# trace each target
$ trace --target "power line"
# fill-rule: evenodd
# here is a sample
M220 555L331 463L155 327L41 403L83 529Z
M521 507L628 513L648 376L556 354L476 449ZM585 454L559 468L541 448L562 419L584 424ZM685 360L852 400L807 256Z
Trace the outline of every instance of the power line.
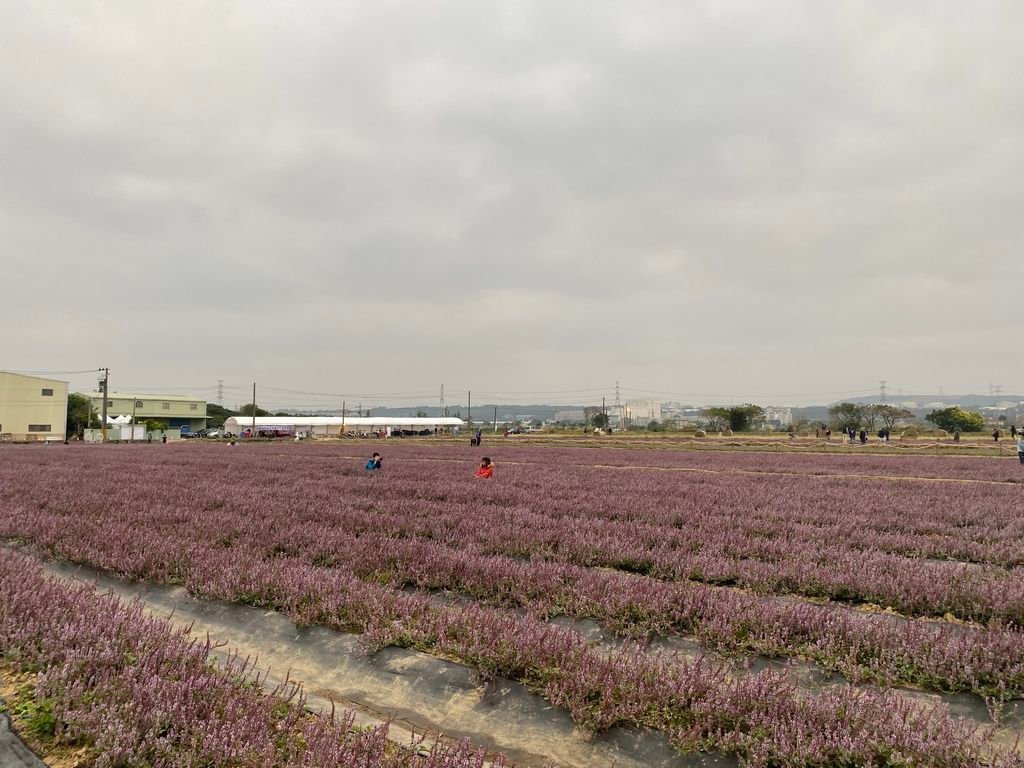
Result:
M873 394L875 389L836 391L828 392L794 393L776 393L764 394L748 393L742 396L738 395L718 393L691 393L671 392L659 390L622 387L623 391L644 394L657 394L681 397L706 397L718 399L731 399L738 400L752 398L786 398L845 395L852 396Z

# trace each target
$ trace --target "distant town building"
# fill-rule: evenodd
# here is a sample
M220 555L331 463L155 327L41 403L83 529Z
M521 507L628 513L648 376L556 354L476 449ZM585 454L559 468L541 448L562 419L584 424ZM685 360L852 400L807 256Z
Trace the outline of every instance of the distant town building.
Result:
M63 441L66 434L68 383L63 381L0 371L0 441L35 441L52 440Z
M764 423L765 427L778 428L785 428L789 426L793 423L793 416L791 408L768 406L764 408Z
M109 392L107 399L107 417L130 416L135 424L148 420L155 420L166 424L168 428L185 432L194 432L205 428L207 423L206 400L190 396ZM98 392L86 393L98 415L103 413L103 395Z
M662 402L653 400L633 400L626 403L624 407L624 416L627 424L640 425L645 425L653 421L659 422L662 421Z

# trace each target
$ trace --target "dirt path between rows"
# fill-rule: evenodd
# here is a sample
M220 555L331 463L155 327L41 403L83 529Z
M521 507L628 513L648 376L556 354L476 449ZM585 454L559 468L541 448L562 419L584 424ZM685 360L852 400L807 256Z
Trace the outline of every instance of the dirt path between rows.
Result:
M411 731L440 733L451 739L465 739L492 752L504 754L520 766L539 767L555 763L566 768L689 768L738 765L734 759L718 755L679 755L660 732L618 728L591 739L576 730L567 712L553 707L515 682L503 680L482 688L468 667L415 651L390 647L368 657L358 651L358 637L320 627L298 628L286 617L273 611L214 601L201 601L189 595L184 588L122 582L91 569L54 561L44 567L55 578L92 584L127 600L140 599L149 614L170 620L177 627L192 627L192 635L224 645L217 652L222 659L230 652L258 659L257 668L270 672L268 683L271 687L286 676L303 683L311 710L329 712L332 702L358 713L357 724L368 725L391 720L393 740L408 745Z
M146 611L179 627L191 627L193 635L223 646L215 652L220 659L231 653L258 659L257 668L266 675L269 688L286 678L302 683L310 710L327 713L334 705L357 712L356 725L375 725L390 720L392 740L408 745L413 733L441 734L450 739L462 739L508 757L522 767L558 765L567 768L685 768L738 765L735 759L719 755L678 755L663 734L655 731L619 728L592 738L576 730L569 715L511 680L501 680L484 688L466 666L409 649L389 648L367 657L360 651L358 637L322 627L296 628L290 619L278 612L236 604L196 599L183 588L122 581L87 567L56 561L45 563L46 572L58 579L93 584L126 600L140 599ZM946 705L953 714L983 725L991 722L984 702L968 694L944 694L901 688L895 691L927 706ZM747 674L769 667L790 674L807 691L850 683L807 662L753 659ZM595 622L565 617L552 621L575 630L611 652L619 643ZM1010 746L1024 733L1024 712L1011 703L996 742ZM684 638L662 638L650 648L694 658L704 652L697 642Z

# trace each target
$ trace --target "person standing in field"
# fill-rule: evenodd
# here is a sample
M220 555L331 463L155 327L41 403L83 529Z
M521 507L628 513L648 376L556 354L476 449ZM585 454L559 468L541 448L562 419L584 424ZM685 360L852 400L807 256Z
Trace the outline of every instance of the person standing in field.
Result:
M382 463L381 455L375 452L367 462L364 468L368 471L373 471L381 469Z
M1001 436L1000 430L998 428L993 430L992 435L994 442L998 443Z
M1024 465L1024 432L1020 432L1018 435L1017 446L1018 456L1021 464Z
M1016 439L1018 432L1018 431L1015 425L1011 425L1010 430L1011 437L1012 439Z
M489 479L493 477L493 471L494 465L489 457L482 457L480 465L475 474L477 478Z
M475 433L476 446L480 446L482 443L482 431L479 427Z

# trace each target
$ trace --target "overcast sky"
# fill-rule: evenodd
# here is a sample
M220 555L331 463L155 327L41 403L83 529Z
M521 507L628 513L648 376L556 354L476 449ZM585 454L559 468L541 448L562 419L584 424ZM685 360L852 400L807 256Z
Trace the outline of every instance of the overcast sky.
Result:
M575 401L623 388L774 402L821 402L888 383L891 391L1024 391L1024 87L1024 2L644 2L473 0L426 2L35 2L0 4L0 368L55 371L112 367L112 388L264 385L326 393L432 393L445 383L451 403L467 390L519 400ZM312 396L281 394L275 404L310 404Z

